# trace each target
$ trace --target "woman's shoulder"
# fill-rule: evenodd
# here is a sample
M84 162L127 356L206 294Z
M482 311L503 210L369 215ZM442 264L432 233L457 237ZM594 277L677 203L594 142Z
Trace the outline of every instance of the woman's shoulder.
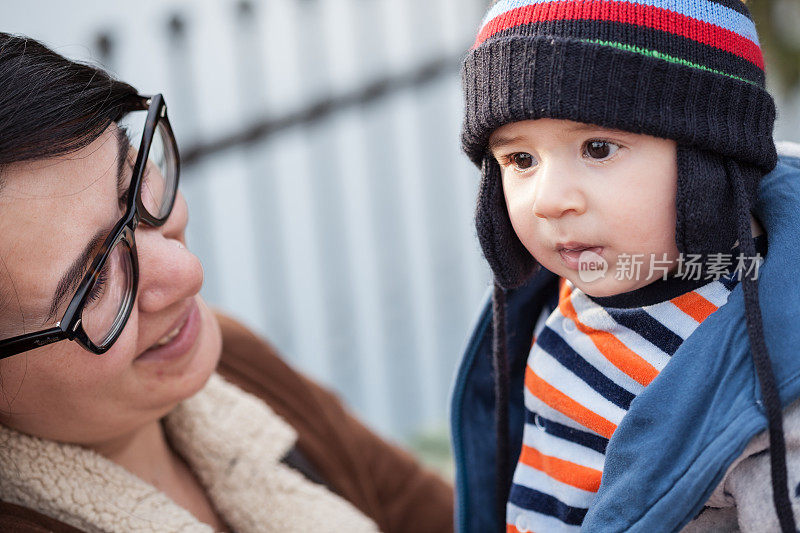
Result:
M216 312L222 332L222 352L217 371L226 381L259 398L292 427L297 435L297 448L329 487L374 520L383 531L414 531L437 532L452 531L453 494L451 486L424 468L409 454L378 436L358 420L332 391L304 375L286 362L272 345L239 322L223 313Z
M2 501L0 499L0 531L8 531L18 533L81 533L81 530L77 529L72 526L40 513L32 509Z
M335 398L334 393L308 378L285 361L272 344L235 319L221 312L215 311L222 333L222 350L217 371L227 381L262 400L293 427L302 429L305 422L313 421L316 425L320 425L320 407Z

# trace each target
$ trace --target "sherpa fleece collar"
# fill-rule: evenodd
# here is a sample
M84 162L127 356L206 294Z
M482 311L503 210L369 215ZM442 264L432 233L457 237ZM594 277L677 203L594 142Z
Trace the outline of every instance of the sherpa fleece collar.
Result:
M197 475L223 519L238 533L309 531L377 531L376 526L349 503L282 464L280 460L297 440L295 431L259 399L240 390L215 373L199 393L183 402L165 417L164 424L169 439ZM0 425L0 499L28 507L89 532L171 532L211 533L212 527L201 522L162 492L101 455L81 447L32 437Z

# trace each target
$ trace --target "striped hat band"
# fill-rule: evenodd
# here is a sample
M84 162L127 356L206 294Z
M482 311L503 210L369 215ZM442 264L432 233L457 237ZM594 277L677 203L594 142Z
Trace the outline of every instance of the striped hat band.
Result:
M571 120L676 140L681 144L707 150L770 171L777 158L772 135L775 116L775 102L766 90L764 61L753 19L742 0L498 0L486 13L475 42L464 61L462 76L465 101L462 146L474 163L481 167L492 130L509 122L547 117Z
M764 87L764 61L754 22L748 10L740 0L594 0L572 1L524 0L500 0L493 5L484 18L473 49L490 40L509 35L531 35L561 37L622 49L707 71Z

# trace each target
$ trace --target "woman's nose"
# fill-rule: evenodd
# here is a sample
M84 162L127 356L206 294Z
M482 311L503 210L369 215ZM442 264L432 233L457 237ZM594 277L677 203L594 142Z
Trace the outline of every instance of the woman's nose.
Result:
M178 190L173 207L167 220L161 227L157 228L166 238L176 238L181 240L185 240L185 230L188 223L188 207L185 199L181 192Z
M533 208L535 216L546 219L553 218L559 218L570 212L581 215L586 209L586 200L583 192L576 182L578 178L572 175L569 170L554 164L546 164L536 173Z
M152 227L141 223L137 228L135 234L139 268L139 285L137 298L139 310L143 312L157 312L183 299L193 296L199 292L203 282L203 270L199 259L187 249L185 241L185 230L188 219L187 207L183 196L178 194L173 209L165 224L159 227Z

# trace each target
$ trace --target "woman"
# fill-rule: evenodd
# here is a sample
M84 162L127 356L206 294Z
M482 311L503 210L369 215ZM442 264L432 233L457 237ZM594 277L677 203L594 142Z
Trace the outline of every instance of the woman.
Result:
M199 295L204 273L198 260L186 247L187 206L178 189L178 154L162 96L142 97L131 87L90 66L69 61L32 40L0 33L0 370L0 529L31 531L263 531L452 531L451 488L350 418L333 396L285 366L267 344L238 324L211 311Z

